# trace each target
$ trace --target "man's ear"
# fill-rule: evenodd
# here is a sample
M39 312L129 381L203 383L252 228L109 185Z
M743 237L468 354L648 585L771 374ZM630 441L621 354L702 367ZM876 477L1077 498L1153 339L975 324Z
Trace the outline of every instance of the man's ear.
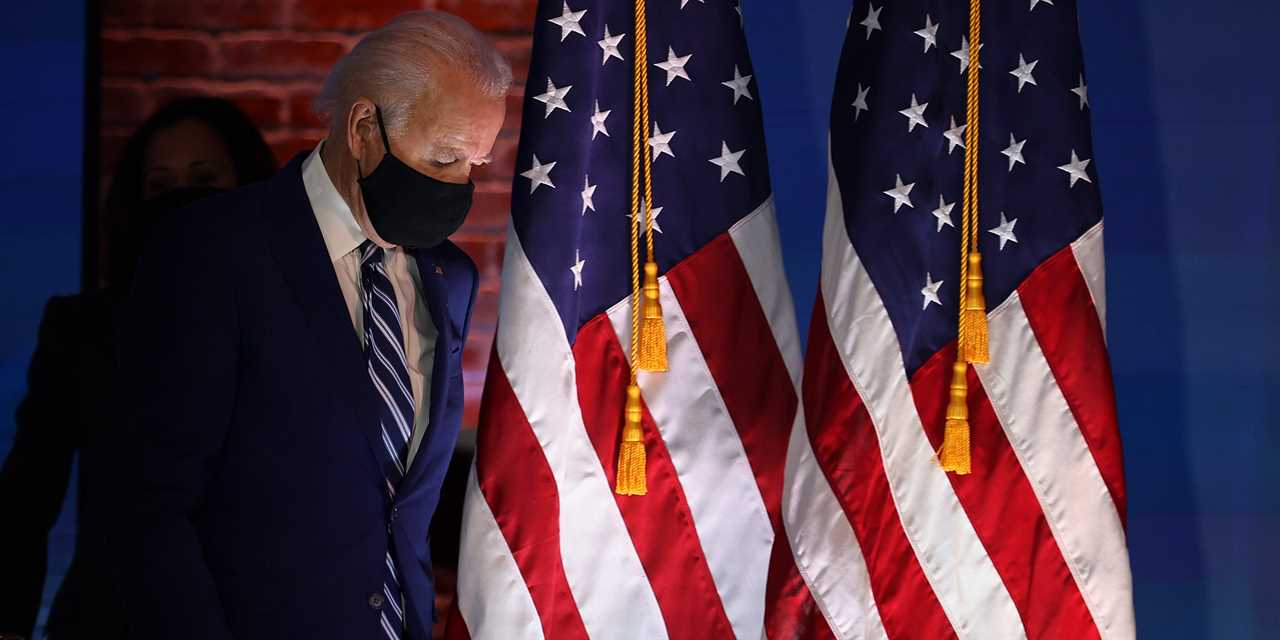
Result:
M383 152L374 103L369 99L362 97L353 102L347 114L346 139L347 145L354 158L360 163L363 172L366 176L380 162Z

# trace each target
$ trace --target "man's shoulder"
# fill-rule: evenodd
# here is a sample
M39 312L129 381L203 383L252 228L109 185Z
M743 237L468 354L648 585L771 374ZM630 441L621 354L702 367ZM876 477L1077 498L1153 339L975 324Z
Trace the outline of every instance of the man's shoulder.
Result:
M436 259L447 276L452 279L454 275L468 283L474 282L478 277L478 270L474 261L464 250L450 240L444 240L435 250Z
M270 210L269 202L275 198L271 180L245 186L199 200L174 211L158 228L162 234L161 238L188 238L201 239L205 242L234 238L253 231L264 212Z
M288 176L279 174L273 178L214 195L189 204L169 214L155 226L148 239L148 245L175 245L172 249L191 254L209 256L230 251L238 254L268 245L264 240L270 233L273 218L294 213L288 210L296 207L296 197L291 197L290 186L301 190L301 185L290 185L287 181Z

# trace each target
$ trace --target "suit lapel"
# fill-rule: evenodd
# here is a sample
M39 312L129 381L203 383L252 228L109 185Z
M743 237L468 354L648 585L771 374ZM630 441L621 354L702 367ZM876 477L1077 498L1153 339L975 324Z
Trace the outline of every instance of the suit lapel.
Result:
M374 463L381 448L377 399L367 374L367 366L359 338L355 333L333 266L302 181L301 167L305 154L300 154L273 179L285 201L276 210L267 212L271 219L271 244L279 267L296 303L300 308L314 343L315 353L334 377L334 393L350 401L336 403L349 411L346 422L356 426L365 434Z
M447 403L448 383L451 376L450 365L452 347L461 328L455 326L449 309L447 283L435 251L430 250L418 250L413 253L419 269L423 298L437 332L430 383L430 404L427 408L428 418L418 451L407 472L404 486L413 487L417 485L426 471L429 445Z

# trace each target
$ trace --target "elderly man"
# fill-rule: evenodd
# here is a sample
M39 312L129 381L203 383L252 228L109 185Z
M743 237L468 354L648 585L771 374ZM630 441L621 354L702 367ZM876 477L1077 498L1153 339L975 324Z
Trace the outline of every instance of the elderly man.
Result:
M312 153L299 155L276 178L197 205L154 235L137 273L123 354L138 459L121 466L137 475L127 508L137 547L128 567L131 636L149 638L429 638L434 614L427 532L458 430L462 411L461 354L476 289L475 265L446 238L461 225L471 203L470 169L486 161L504 118L510 68L478 32L458 18L434 11L405 14L366 37L332 69L317 105L333 121L329 135Z

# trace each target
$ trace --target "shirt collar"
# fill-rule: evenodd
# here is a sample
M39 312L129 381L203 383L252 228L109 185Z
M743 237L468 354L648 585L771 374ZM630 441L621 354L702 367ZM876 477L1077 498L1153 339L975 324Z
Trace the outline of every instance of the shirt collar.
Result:
M331 262L335 262L360 246L367 238L355 220L350 207L342 197L332 182L322 160L321 153L324 141L322 140L304 162L302 166L302 175L305 189L328 251Z

